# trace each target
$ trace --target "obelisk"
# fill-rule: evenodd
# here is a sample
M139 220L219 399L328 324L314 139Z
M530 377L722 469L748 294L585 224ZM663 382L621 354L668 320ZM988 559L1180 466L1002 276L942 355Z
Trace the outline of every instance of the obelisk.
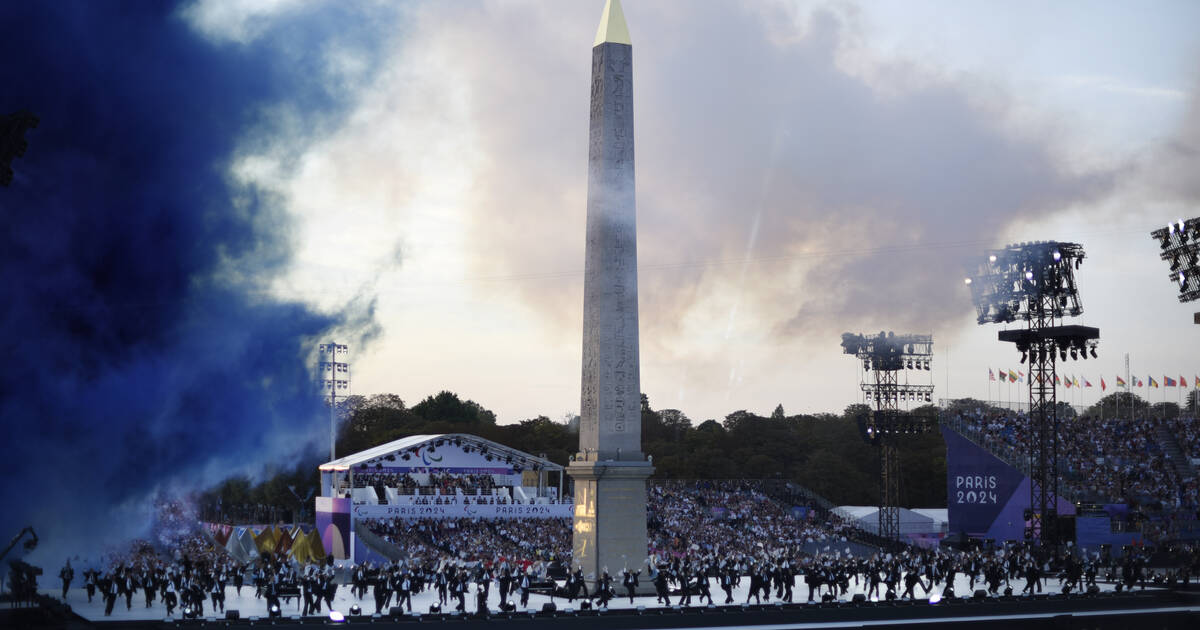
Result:
M607 0L592 52L589 166L587 205L580 436L580 450L567 469L574 481L573 561L593 583L605 569L618 578L622 568L642 569L647 554L645 481L654 470L641 451L641 392L640 388L632 76L632 46L619 0Z

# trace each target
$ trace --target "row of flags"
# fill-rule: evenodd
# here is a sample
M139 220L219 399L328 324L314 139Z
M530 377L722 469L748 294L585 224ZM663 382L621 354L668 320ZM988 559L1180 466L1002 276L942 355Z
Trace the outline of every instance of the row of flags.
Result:
M997 381L997 371L1001 382L1024 382L1025 374L1019 371L1001 369L994 371L989 367L989 381ZM1166 387L1188 387L1188 380L1183 375L1177 379L1164 375L1161 383L1152 376L1147 377L1149 388ZM1055 375L1055 384L1068 388L1073 387L1093 387L1092 383L1085 378L1077 376L1061 376ZM1147 386L1147 381L1131 376L1132 386L1137 387ZM1116 375L1116 387L1125 387L1129 385L1122 377ZM1107 390L1107 383L1102 376L1099 380L1102 391ZM1200 388L1200 376L1194 376L1194 388Z

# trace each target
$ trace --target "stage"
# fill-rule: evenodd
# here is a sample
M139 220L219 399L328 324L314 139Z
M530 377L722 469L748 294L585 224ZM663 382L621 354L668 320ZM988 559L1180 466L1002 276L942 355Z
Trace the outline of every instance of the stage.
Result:
M735 604L720 605L725 596L713 580L713 593L718 605L710 607L706 605L678 606L678 597L672 596L672 608L657 604L654 596L613 599L608 610L581 610L581 601L570 602L557 596L531 595L528 608L501 614L497 592L493 588L488 599L489 617L477 616L473 596L468 596L466 614L430 614L429 606L437 601L436 593L427 591L413 596L413 613L392 618L387 608L374 618L374 602L370 593L361 601L351 597L349 585L340 587L333 606L351 626L450 622L456 627L479 626L514 628L550 628L549 620L568 621L576 628L702 628L757 627L763 630L831 627L911 627L915 624L975 625L981 627L1075 627L1065 623L1073 618L1089 627L1129 627L1129 615L1155 615L1155 627L1200 627L1200 593L1183 593L1154 588L1118 594L1106 583L1098 595L1048 595L946 599L932 603L924 597L909 601L853 603L853 596L866 590L854 586L835 602L805 603L808 588L802 584L794 592L795 603L768 602L745 605L748 579L734 592ZM105 617L103 601L97 595L89 605L84 589L72 588L66 600L73 612L97 627L227 626L279 624L330 625L329 610L318 616L300 617L300 603L295 599L282 607L280 618L269 620L265 599L255 598L253 587L244 587L240 596L228 586L225 610L238 610L240 621L226 621L224 613L212 612L207 603L202 617L190 620L165 618L165 608L157 600L149 610L139 592L128 611L121 597L112 615ZM965 577L959 576L954 587L957 595L972 594ZM1058 580L1047 580L1046 593L1060 593ZM355 604L361 607L364 617L350 617L350 607ZM42 594L57 598L62 590L42 589ZM1025 585L1022 579L1012 583L1016 593ZM543 612L544 605L554 603L554 613Z

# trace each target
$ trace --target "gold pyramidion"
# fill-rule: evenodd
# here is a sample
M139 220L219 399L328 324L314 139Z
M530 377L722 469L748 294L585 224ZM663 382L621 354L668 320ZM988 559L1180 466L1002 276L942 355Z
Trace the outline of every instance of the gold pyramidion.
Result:
M607 0L593 46L598 46L604 43L615 43L631 45L631 41L622 8L619 0Z

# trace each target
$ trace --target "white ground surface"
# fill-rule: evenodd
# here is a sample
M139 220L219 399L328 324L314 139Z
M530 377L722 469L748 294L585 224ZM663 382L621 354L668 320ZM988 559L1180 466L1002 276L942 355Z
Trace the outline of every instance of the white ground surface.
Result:
M89 604L85 589L74 586L68 593L67 602L75 612L90 620L140 620L165 618L165 607L157 597L151 608L146 609L144 597L140 591L134 595L132 609L126 610L123 596L119 598L112 615L105 618L103 599L97 594ZM254 598L254 586L243 586L240 598L233 587L228 586L225 608L239 610L242 619L253 616L267 618L266 600ZM362 601L353 597L349 585L339 586L334 602L334 610L347 614L352 605L357 603L365 614L374 614L374 599L369 589ZM643 606L650 608L659 606L654 595L636 597L632 606L627 597L610 601L609 609L625 609ZM427 613L431 604L437 601L437 591L426 591L413 596L413 613ZM300 614L303 603L293 599L291 603L282 605L282 613L285 618ZM802 603L806 601L808 590L802 579L798 578L792 601ZM967 576L958 575L954 584L957 596L970 595ZM741 587L734 589L735 604L746 602L748 579L743 578ZM530 609L540 610L544 603L552 601L550 597L531 594L529 604ZM1044 593L1061 593L1061 585L1057 579L1044 580ZM854 594L867 591L864 584L855 585L852 580L848 593L838 599L848 602ZM559 596L552 599L560 611L568 607L579 608L580 600L571 603ZM489 595L488 606L494 612L498 611L500 602L494 584ZM714 602L719 605L724 601L724 595L714 578L711 583ZM224 617L223 613L213 611L210 606L212 600L206 600L203 616L207 618ZM473 614L476 610L473 593L468 593L466 611ZM1026 584L1022 578L1011 583L1014 594L1019 594ZM56 598L61 595L61 583L57 589L42 588L41 592ZM1100 583L1100 588L1105 591L1113 590L1113 585ZM918 599L924 599L927 595L917 587ZM456 603L452 600L445 610L452 610ZM518 603L518 597L512 596L509 600ZM693 595L693 605L698 605L698 599ZM50 584L50 580L43 580L43 586ZM677 597L672 597L672 605L677 603ZM180 609L176 608L176 616L180 615ZM323 607L323 614L330 612Z

